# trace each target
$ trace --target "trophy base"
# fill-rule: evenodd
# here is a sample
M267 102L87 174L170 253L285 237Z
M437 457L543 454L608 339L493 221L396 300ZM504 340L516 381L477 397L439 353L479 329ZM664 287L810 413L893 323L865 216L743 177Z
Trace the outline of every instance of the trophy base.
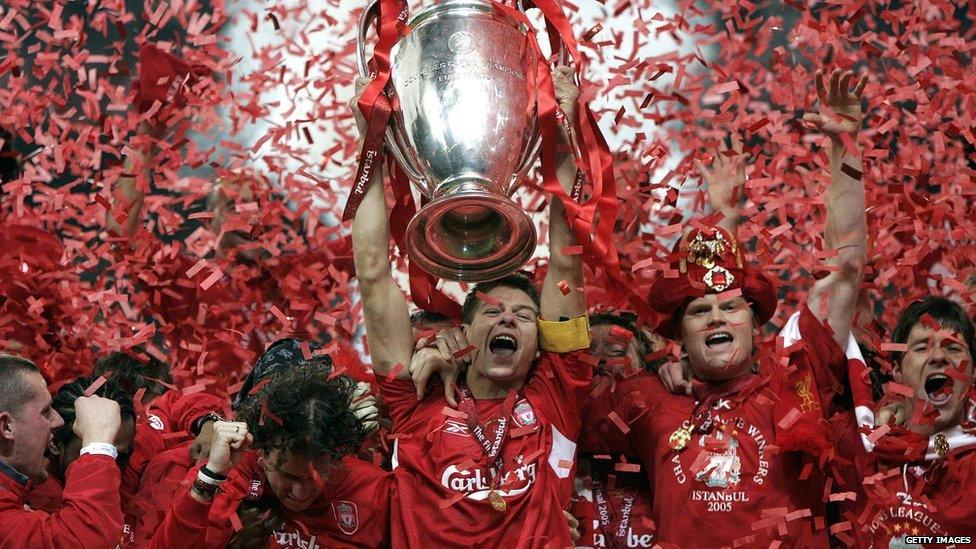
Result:
M515 203L502 197L486 193L463 193L439 198L425 207L412 219L407 228L407 251L411 261L427 272L445 279L468 282L481 282L503 277L516 271L530 259L536 247L536 233L534 225L526 212Z

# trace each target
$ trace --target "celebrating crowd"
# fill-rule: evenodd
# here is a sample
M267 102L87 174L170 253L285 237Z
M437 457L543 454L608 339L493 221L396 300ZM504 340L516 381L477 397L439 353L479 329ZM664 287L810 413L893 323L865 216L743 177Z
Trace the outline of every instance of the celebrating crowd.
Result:
M416 309L401 288L391 254L402 204L387 192L388 163L372 171L348 233L321 240L296 221L302 217L269 179L254 171L217 168L197 233L166 242L147 229L146 214L175 127L192 121L192 107L169 87L174 78L188 95L205 72L151 46L142 47L135 108L142 117L115 174L101 231L122 268L101 267L88 275L112 294L132 292L128 316L146 321L119 351L88 345L82 334L107 323L58 282L78 274L60 260L66 241L34 226L0 222L0 311L0 373L0 548L229 547L855 547L962 546L976 537L976 327L971 307L976 275L962 296L934 291L882 316L865 294L865 278L877 275L869 215L875 205L865 187L867 155L861 138L873 88L868 74L826 60L812 78L818 107L795 118L823 150L806 192L822 207L822 232L786 259L750 250L742 206L755 139L729 131L716 149L692 159L705 191L703 208L683 221L672 248L634 311L586 290L597 275L572 204L583 163L574 152L586 83L563 65L552 69L552 90L562 124L546 129L561 145L547 160L566 196L549 193L546 257L525 270L469 287L456 315ZM282 312L274 303L334 303L354 286L359 300L343 312L363 320L362 346L325 328L336 323L311 305ZM363 147L371 122L359 110L370 79L360 78L351 103ZM783 294L779 286L812 263L798 255L817 258L810 285ZM4 165L4 184L21 180L23 164ZM879 347L865 335L886 334ZM883 317L898 319L877 331Z

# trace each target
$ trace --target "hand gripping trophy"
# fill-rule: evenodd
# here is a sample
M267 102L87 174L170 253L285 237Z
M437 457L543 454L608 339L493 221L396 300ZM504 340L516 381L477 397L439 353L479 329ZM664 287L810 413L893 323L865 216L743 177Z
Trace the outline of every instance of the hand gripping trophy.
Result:
M404 172L429 202L411 219L406 232L407 252L411 261L430 273L446 279L477 282L502 277L520 268L533 254L536 244L536 229L525 211L510 199L538 156L540 141L537 112L537 50L531 30L519 11L487 0L447 0L421 10L406 23L410 30L390 50L390 76L387 90L391 111L384 142ZM357 56L361 73L367 77L366 34L376 15L379 0L372 0L365 8L360 22Z

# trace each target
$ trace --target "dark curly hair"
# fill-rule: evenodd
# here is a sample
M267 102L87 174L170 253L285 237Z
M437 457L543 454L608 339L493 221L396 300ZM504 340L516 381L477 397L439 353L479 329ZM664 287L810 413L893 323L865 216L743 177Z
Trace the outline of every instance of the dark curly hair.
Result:
M515 273L499 279L479 283L472 288L466 296L462 306L462 315L461 320L463 324L470 324L473 319L479 303L477 293L481 292L485 294L498 287L504 287L519 290L527 294L532 301L537 307L541 307L541 298L538 290L529 278L519 273Z
M173 383L169 365L147 354L143 360L127 352L114 352L96 361L93 371L94 376L102 375L117 384L132 398L140 388L146 388L146 400L160 396L167 391L167 387L161 383Z
M267 453L274 449L314 459L325 455L337 459L357 452L366 436L365 424L350 410L356 383L347 376L339 376L329 379L332 363L328 356L323 355L273 374L270 381L256 394L257 398L250 398L244 402L238 412L238 419L247 423L254 440L254 446Z

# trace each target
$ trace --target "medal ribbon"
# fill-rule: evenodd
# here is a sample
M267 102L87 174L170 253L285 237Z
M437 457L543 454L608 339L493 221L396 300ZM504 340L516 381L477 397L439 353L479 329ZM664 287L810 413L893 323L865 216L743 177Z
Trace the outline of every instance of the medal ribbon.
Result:
M632 282L625 281L620 270L618 254L612 242L611 236L617 216L618 204L611 154L594 116L581 93L577 101L577 116L575 120L563 122L556 99L549 62L542 54L533 27L523 13L506 5L498 4L499 8L524 24L528 30L530 46L536 51L537 108L541 138L540 155L542 178L541 190L549 194L551 200L559 200L564 204L566 220L578 243L582 246L584 260L605 283L604 287L614 294L626 298L630 307L642 317L656 322L658 315L649 308L645 298L634 291ZM563 188L556 175L557 124L573 125L580 140L580 154L576 159L579 172L569 195ZM546 22L550 41L556 34L571 56L576 75L585 73L586 61L578 51L570 23L560 7L554 0L534 0L534 4L541 12ZM583 182L590 184L590 196L581 203Z
M629 523L629 518L618 526L616 514L610 499L609 492L606 488L606 484L600 480L592 479L592 486L594 495L597 500L598 515L600 518L600 529L608 546L612 548L622 547L616 536L617 531L621 528L625 529ZM605 513L608 518L607 524L602 519Z
M489 468L491 479L491 490L496 490L503 475L504 461L502 451L514 408L517 401L521 400L521 392L511 392L502 405L502 413L495 428L492 440L488 439L484 427L479 421L475 402L467 386L458 386L459 409L465 413L467 417L466 422L473 435L481 446L486 460L493 465L496 471L493 476Z
M386 90L390 75L390 51L405 31L404 23L408 12L405 0L379 0L379 11L377 19L379 40L375 47L370 65L376 75L363 92L358 101L358 105L368 123L354 181L343 214L342 221L352 220L365 194L373 170L379 168L382 161L385 132L392 109Z

